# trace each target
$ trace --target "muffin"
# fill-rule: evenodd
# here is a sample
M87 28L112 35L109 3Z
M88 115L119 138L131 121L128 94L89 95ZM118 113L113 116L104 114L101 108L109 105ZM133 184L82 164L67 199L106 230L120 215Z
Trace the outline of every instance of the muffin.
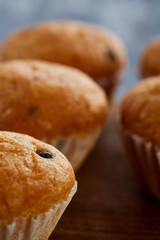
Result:
M94 145L101 131L106 119L107 111L107 101L106 96L102 89L86 75L75 69L45 62L28 60L12 60L0 64L0 130L12 131L30 135L45 142L53 145L61 151L70 161L74 169L77 169L85 158Z
M72 167L68 161L58 150L51 146L26 135L10 132L1 131L0 134L0 239L7 240L40 240L45 239L47 240L70 201L76 190L76 182Z
M159 36L155 38L144 48L140 61L140 72L141 76L145 78L146 77L155 76L160 74L160 38Z
M1 50L1 60L24 59L28 58L33 59L38 59L62 64L77 68L90 76L105 89L109 97L110 97L117 83L120 78L120 74L125 64L125 52L124 47L120 39L112 33L104 29L102 29L96 26L79 22L69 21L55 21L51 22L42 23L23 29L12 34L5 40Z
M160 108L160 77L151 77L142 82L132 89L125 97L122 103L121 112L121 122L123 139L125 144L126 149L132 165L137 177L144 187L146 189L155 197L160 200L160 140L160 116L159 112Z

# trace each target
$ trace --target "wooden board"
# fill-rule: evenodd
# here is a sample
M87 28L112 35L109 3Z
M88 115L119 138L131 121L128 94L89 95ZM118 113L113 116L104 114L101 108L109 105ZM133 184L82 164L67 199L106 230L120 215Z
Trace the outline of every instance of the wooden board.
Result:
M104 130L96 146L84 164L77 173L76 176L78 183L78 191L74 198L62 217L50 239L59 240L131 240L129 239L143 240L160 239L160 203L153 199L144 192L143 191L136 181L129 166L118 131L117 121L116 119L117 107L114 106Z

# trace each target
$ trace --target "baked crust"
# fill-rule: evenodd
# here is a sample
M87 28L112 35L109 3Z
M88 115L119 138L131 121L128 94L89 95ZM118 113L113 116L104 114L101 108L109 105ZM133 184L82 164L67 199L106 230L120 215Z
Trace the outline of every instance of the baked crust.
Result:
M147 79L139 84L135 87L127 94L123 100L121 108L121 123L123 127L123 128L142 137L147 141L154 143L159 149L160 147L160 113L159 115L160 107L160 76L156 77L154 77Z
M47 211L62 200L67 200L69 194L75 183L75 177L71 166L67 159L55 148L51 146L26 135L8 132L0 132L0 219L11 223L15 217L21 216L25 216L29 214L34 217L35 217L39 214ZM54 157L49 159L39 156L37 153L43 151L49 151Z
M143 51L140 61L140 73L142 77L146 77L159 75L160 73L160 60L159 62L160 56L160 36L159 36L154 39L147 45Z
M14 60L0 64L0 130L13 131L27 134L39 139L43 139L47 138L52 140L58 136L83 135L87 134L95 130L95 128L100 128L105 123L107 110L107 102L105 94L101 88L86 75L77 70L59 65L46 62L27 60Z
M86 73L95 79L107 76L112 76L117 77L124 65L125 61L125 52L124 47L120 39L112 33L96 26L79 22L69 21L62 21L58 22L48 22L39 24L16 32L9 36L4 42L1 51L1 56L2 60L8 60L18 58L25 58L45 60L71 66L79 69Z

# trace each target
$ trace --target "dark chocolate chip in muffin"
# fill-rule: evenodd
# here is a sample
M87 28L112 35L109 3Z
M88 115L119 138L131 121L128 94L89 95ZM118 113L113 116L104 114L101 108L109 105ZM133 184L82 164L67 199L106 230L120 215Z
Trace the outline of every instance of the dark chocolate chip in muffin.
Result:
M116 56L114 52L110 49L107 49L106 53L105 53L108 58L112 61L115 62L116 60Z
M37 108L33 106L30 106L28 111L29 115L33 115L37 110Z
M53 156L50 152L44 151L42 152L37 152L38 155L44 158L53 158Z

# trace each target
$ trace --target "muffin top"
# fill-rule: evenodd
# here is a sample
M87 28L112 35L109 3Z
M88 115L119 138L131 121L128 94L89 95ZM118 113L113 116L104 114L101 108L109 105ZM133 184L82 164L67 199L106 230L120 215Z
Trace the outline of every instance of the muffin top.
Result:
M140 72L142 77L146 77L158 75L160 74L160 36L158 36L149 43L144 50L141 57L140 62Z
M121 112L121 121L122 125L125 129L130 131L142 137L147 141L152 142L159 148L160 148L160 116L159 111L160 113L160 77L158 76L159 77L154 77L147 79L139 84L130 91L129 92L125 97L122 103Z
M39 214L47 211L62 200L67 200L68 196L75 184L75 177L71 166L67 159L56 149L51 146L26 135L2 131L0 134L0 220L4 220L10 223L16 216L24 216L31 214L34 218Z
M120 39L112 33L96 26L72 21L62 21L58 22L47 22L23 29L12 34L5 40L1 50L1 56L2 60L21 58L39 59L71 66L79 69L91 76L91 77L96 78L118 74L124 65L125 59L125 54L124 47Z
M58 136L81 135L92 132L96 128L101 127L105 122L107 110L107 102L105 94L101 88L86 75L77 70L71 68L45 62L26 60L14 60L0 64L0 130L13 131L28 134L39 139L53 139Z

